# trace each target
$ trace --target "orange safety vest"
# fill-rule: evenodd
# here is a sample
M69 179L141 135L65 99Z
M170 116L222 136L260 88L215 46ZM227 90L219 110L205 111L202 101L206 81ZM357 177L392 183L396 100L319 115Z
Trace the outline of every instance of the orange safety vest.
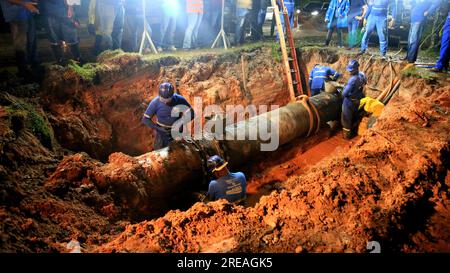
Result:
M199 13L203 14L203 0L186 0L186 9L187 13Z

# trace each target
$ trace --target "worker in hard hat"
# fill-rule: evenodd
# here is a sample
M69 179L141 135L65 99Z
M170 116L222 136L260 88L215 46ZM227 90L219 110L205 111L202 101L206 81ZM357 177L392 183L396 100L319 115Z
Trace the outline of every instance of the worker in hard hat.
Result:
M228 163L221 156L215 155L207 159L207 165L209 170L216 179L210 182L208 192L206 197L209 201L213 201L221 199L225 199L229 201L229 202L238 203L246 199L246 178L242 172L231 173L227 167Z
M161 149L168 146L173 140L172 127L176 121L183 117L183 115L188 115L189 121L191 121L194 117L194 110L188 102L183 96L174 93L174 86L170 83L166 82L161 84L159 88L159 95L151 101L146 110L142 119L142 123L156 130L156 137L154 145L154 150ZM177 112L182 113L179 115L171 115L175 108L179 108ZM156 115L156 120L155 122L151 119Z
M327 66L316 64L310 73L309 84L311 91L311 96L313 96L317 95L323 91L325 90L325 82L330 80L335 81L341 76L338 72Z
M359 119L358 115L358 111L360 104L360 100L365 97L364 92L364 87L367 83L367 79L363 72L359 72L359 64L357 60L352 60L348 63L347 70L351 76L348 81L342 93L343 99L342 112L341 116L341 120L343 128L343 132L344 138L349 139L353 137L355 133Z

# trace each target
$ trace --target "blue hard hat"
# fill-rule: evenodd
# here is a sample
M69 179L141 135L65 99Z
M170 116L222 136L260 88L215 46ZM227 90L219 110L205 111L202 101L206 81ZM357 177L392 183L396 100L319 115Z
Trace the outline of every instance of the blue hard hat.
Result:
M356 60L350 60L347 66L347 71L352 72L357 71L359 68L359 62Z
M207 163L208 170L211 172L219 171L226 167L228 163L221 157L217 155L215 155L208 158Z
M174 93L174 87L171 83L165 82L166 83L162 83L159 88L159 96L164 99L170 99L173 97Z

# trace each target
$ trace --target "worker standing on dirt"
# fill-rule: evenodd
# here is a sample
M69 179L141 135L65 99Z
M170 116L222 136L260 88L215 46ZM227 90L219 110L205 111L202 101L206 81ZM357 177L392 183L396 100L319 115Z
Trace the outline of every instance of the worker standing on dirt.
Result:
M294 24L295 5L295 1L293 0L286 0L282 2L284 3L284 5L286 8L288 15L290 27L293 28ZM284 19L282 7L280 1L276 1L277 4L280 12L281 20L282 27L285 32L285 21ZM278 41L279 39L279 35L277 32L276 40ZM272 21L275 22L275 20Z
M348 24L347 16L350 8L349 0L332 0L329 6L325 17L325 21L327 25L328 30L325 43L325 46L328 46L330 44L333 33L335 29L337 33L338 45L339 47L343 47L342 36L342 29L347 28Z
M438 0L414 0L410 2L412 6L411 14L411 18L410 29L408 39L408 46L406 58L409 63L413 63L416 61L419 49L419 46L423 31L425 23L428 17L439 7L440 1Z
M348 21L348 49L352 49L356 47L358 43L358 29L360 22L361 21L357 19L361 16L363 12L363 6L365 5L365 1L363 0L349 0L349 4Z
M178 16L180 12L181 8L181 4L179 0L164 0L161 5L162 13L161 15L162 17L160 25L160 35L157 50L162 53L164 47L169 51L175 51L177 50L174 43L174 40L176 28Z
M445 69L446 70L448 70L449 66L450 56L450 12L449 12L445 23L443 27L442 34L441 46L440 51L440 57L436 64L432 69L432 70L437 72L441 72Z
M79 6L82 2L71 0L48 0L41 2L43 12L45 15L48 38L50 42L53 53L58 63L65 66L66 62L62 49L62 42L69 46L74 61L81 62L78 33L79 24L74 11L74 6Z
M227 169L228 162L224 161L224 159L218 155L214 155L208 159L207 164L209 170L213 175L217 179L210 182L208 192L206 198L211 201L215 201L221 199L225 199L229 201L229 202L238 203L245 200L246 196L246 180L245 175L241 172L232 173Z
M362 38L361 47L360 51L358 55L364 54L368 47L369 39L372 32L376 29L378 34L380 51L382 57L386 59L386 55L388 47L388 18L389 0L370 0L368 3L368 8L365 14L365 18L367 19L366 29ZM395 22L394 18L396 18L396 7L397 6L393 5L392 12L392 16L389 17L389 22L390 28L394 26Z
M249 23L250 17L250 12L252 8L252 0L237 0L236 3L236 19L235 40L235 44L238 45L242 44L244 42L245 34L244 26L245 26L248 21Z
M311 89L311 96L314 96L319 94L320 93L325 90L325 82L328 80L336 81L341 75L338 72L327 66L316 64L310 74L309 83L309 85Z
M367 83L366 77L363 72L359 72L359 64L357 60L352 60L348 63L347 70L351 76L346 85L342 93L343 99L342 112L341 116L341 120L343 128L343 134L345 139L349 139L353 137L356 131L359 118L358 115L358 111L360 104L360 100L365 97L364 92L364 87Z
M122 0L91 0L88 12L89 22L90 28L95 28L90 32L95 32L94 52L96 55L100 53L104 50L113 49L117 49L121 47L121 43L123 31L124 19L124 8ZM103 42L105 46L101 47Z
M12 36L12 42L15 52L16 61L18 69L18 77L28 78L31 74L27 66L29 62L33 66L37 66L36 51L36 30L34 18L34 15L39 13L36 2L21 0L0 0L1 8L4 20L9 24Z
M203 18L204 10L204 0L186 0L187 25L185 32L183 44L183 49L192 49L198 46L198 32Z
M186 99L182 96L174 93L174 86L170 83L166 82L161 84L159 88L159 95L151 101L145 112L141 122L151 128L156 130L156 136L154 144L154 151L168 146L173 141L172 132L172 127L176 121L177 121L187 114L191 121L194 117L194 111ZM182 115L172 115L174 108L187 108L187 111L177 111ZM156 115L156 123L151 119Z

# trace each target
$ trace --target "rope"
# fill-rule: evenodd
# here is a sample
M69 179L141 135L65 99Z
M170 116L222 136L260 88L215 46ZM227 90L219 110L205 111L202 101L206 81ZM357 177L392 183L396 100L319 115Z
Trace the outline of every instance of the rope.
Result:
M317 109L314 104L313 104L309 101L309 97L306 95L301 95L296 98L305 108L308 112L309 116L309 129L307 134L306 137L309 137L314 128L315 124L314 123L314 116L316 117L317 121L317 126L315 132L315 134L317 134L320 128L321 118L320 120L320 115Z

